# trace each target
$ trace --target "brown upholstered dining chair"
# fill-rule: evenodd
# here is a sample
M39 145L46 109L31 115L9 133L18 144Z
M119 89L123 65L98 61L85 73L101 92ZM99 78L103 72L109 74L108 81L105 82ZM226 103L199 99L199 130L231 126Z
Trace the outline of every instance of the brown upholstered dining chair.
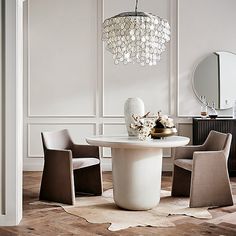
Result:
M179 147L175 149L174 156L174 169L172 185L172 196L181 196L190 197L190 207L217 206L224 206L233 205L232 193L227 168L227 163L231 144L232 136L231 134L226 134L211 130L206 140L202 145Z
M98 195L102 195L102 181L99 152L99 148L94 146L74 144L70 137L68 130L64 130L53 132L43 132L41 133L44 152L44 167L41 184L40 195L38 199L58 202L73 205L75 202L75 192L80 192Z

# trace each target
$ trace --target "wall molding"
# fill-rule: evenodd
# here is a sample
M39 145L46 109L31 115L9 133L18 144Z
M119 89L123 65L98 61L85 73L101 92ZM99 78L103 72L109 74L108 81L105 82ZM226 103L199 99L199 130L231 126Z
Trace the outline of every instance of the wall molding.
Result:
M104 43L102 40L100 44L101 48L100 53L101 53L102 63L101 83L101 117L104 118L124 118L124 115L106 115L105 112L105 101L104 103L105 97L105 87L104 89L105 82L104 69L105 71L104 65L105 67L104 58L104 49L105 51ZM105 0L100 0L101 2L101 9L100 7L101 13L100 11L99 25L98 29L99 29L100 38L102 38L102 29L103 31L102 25L105 19L104 16L104 10Z
M112 125L116 126L117 125L126 125L126 123L124 122L103 122L102 125L102 135L104 135L104 129L106 125Z
M32 150L30 150L29 141L31 139L30 128L34 125L79 125L88 124L94 125L94 134L104 134L104 128L109 125L118 126L125 125L124 119L124 115L106 114L105 109L105 67L104 56L105 50L103 41L101 40L102 36L102 25L105 15L104 8L105 0L97 0L97 40L95 48L97 49L96 55L97 57L97 75L94 79L95 83L93 96L95 99L94 103L95 107L94 114L82 115L59 115L33 114L30 110L30 98L26 96L30 94L30 76L26 77L25 80L25 88L28 93L25 97L24 125L25 141L24 147L25 151L24 166L24 170L41 170L42 166L42 155L34 154ZM168 92L166 89L168 100L168 108L169 114L175 117L177 104L176 103L176 95L177 87L176 89L177 64L176 66L177 50L176 44L177 36L177 30L175 31L176 17L177 19L176 1L169 0L167 7L168 15L166 16L169 20L172 30L172 38L168 46L168 51L167 63L169 63L167 67L168 71ZM105 161L103 161L103 168L111 170L111 158L104 156L103 148L101 148L101 155ZM176 117L175 123L185 122L187 117ZM171 166L165 161L163 169L168 170ZM167 153L163 160L168 159L169 153ZM30 75L29 66L26 73ZM29 49L28 51L28 56L30 56ZM29 32L29 23L27 26ZM29 21L29 13L28 15L28 23ZM28 44L29 40L29 34L28 37Z
M172 39L169 44L169 50L165 50L167 51L163 53L169 52L168 58L169 62L168 70L169 68L168 79L168 114L173 114L172 111L171 106L172 108L172 101L171 103L172 97L172 78L171 80L172 74L172 59L171 48L173 47L172 44ZM102 110L101 108L102 115L101 113L102 118L124 118L124 115L117 115L105 114L105 107L104 103L105 97L105 90L104 85L105 85L104 66L104 44L102 41L102 64L103 62L102 69L102 105L101 103ZM169 22L172 23L172 0L168 0L168 14ZM106 0L99 0L102 1L102 11L101 16L102 22L105 20L104 15L104 1ZM102 31L102 27L100 31L101 33Z
M176 41L176 76L177 80L176 87L176 101L177 99L176 108L177 116L180 117L187 117L189 116L180 115L179 107L180 107L179 90L179 86L180 82L179 77L179 0L176 0L176 31L176 36L177 34Z
M125 122L106 122L105 124L105 122L101 124L101 134L103 135L105 134L104 130L105 132L105 126L107 125L120 126L118 125L122 126L126 125ZM111 149L107 147L101 147L101 155L104 159L111 158L111 156L109 156L105 155L105 149Z
M191 116L189 115L180 114L180 105L179 90L180 84L179 67L180 63L179 56L179 27L180 29L179 22L179 12L180 0L176 0L176 76L177 80L176 85L176 102L177 100L176 107L176 111L177 117L184 118L194 117L194 115Z
M105 46L104 48L104 43L101 39L100 43L98 43L100 47L100 51L101 55L100 56L102 64L101 69L102 67L101 74L101 95L101 100L100 98L101 104L101 117L104 118L124 118L124 115L106 115L105 112L105 101L104 103L105 97L105 87L104 89L105 82L104 70L105 71L104 65L105 67L104 58L104 54ZM104 16L104 10L105 0L99 0L101 5L100 6L100 18L99 16L98 21L99 26L98 28L100 37L102 40L102 30L103 30L102 26L105 19Z
M194 11L188 10L192 2L181 0L176 0L176 7L175 11L176 15L176 58L175 58L177 66L176 71L176 115L179 117L186 118L200 116L200 108L201 104L200 100L197 96L192 82L195 70L200 61L214 51L227 51L236 50L234 40L230 40L236 35L231 33L230 29L231 25L221 34L215 29L212 34L205 26L204 22L208 22L211 27L217 27L220 23L225 24L233 20L232 16L234 16L232 10L235 7L233 1L224 9L224 3L220 2L221 1L215 3L215 11L209 11L208 7L212 6L213 1L207 1L206 3L207 11L203 10L203 19L196 25L196 19L201 11L201 5L192 0L194 7L198 7ZM198 46L197 50L190 44L185 46L182 42L192 42L193 39L189 33L185 29L187 25L183 23L188 21L188 19L192 19L197 30L195 35L193 34L196 42ZM218 110L219 116L224 116L231 117L232 115L231 109L225 109L223 110ZM204 39L196 37L202 31L204 31L205 37ZM185 47L190 51L190 58L186 54ZM219 13L223 15L223 21L218 17ZM184 95L185 87L188 90L185 97ZM185 56L187 56L189 63L184 60ZM229 33L229 37L224 37L222 36ZM182 69L182 65L184 65L184 71L179 71ZM183 101L188 100L186 102L186 108ZM188 112L188 108L193 110ZM193 12L197 13L196 16ZM187 33L189 38L186 37ZM188 7L185 7L186 3ZM230 7L231 4L234 7Z
M30 118L95 118L97 115L97 93L98 75L95 80L94 78L95 84L95 85L93 89L93 114L81 115L70 115L66 114L62 115L58 115L38 114L32 114L31 110L30 109L31 105L30 98L31 91L30 90L30 65L30 36L29 38L30 30L30 20L29 16L30 6L30 0L26 0L27 4L27 50L27 65L28 63L27 70L27 75L25 75L27 78L27 116ZM95 63L97 64L96 66L98 69L98 62ZM97 3L97 9L99 8ZM95 41L98 41L98 37L97 40Z
M82 123L68 122L55 122L51 123L47 122L48 123L28 123L27 126L27 142L26 140L27 146L27 158L43 158L43 155L39 154L32 154L32 149L31 151L29 143L30 144L29 140L31 139L30 131L30 127L32 127L34 125L43 125L41 126L48 125L52 126L61 125L73 125L77 126L82 125L92 125L93 127L93 131L94 135L96 135L97 129L97 124L95 123L88 123L80 122Z

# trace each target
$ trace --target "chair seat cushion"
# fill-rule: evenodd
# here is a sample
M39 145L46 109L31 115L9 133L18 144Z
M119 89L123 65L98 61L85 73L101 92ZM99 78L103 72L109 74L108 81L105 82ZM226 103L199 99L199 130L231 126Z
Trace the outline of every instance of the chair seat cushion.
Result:
M177 166L182 168L186 170L192 171L193 160L191 159L176 159L174 162L175 166L176 164Z
M99 159L95 158L72 158L73 169L78 169L87 167L99 164L100 163Z

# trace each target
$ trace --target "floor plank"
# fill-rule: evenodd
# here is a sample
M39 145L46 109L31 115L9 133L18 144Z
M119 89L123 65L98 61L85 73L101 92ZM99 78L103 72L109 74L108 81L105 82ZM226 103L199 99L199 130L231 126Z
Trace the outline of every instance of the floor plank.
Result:
M176 227L163 228L149 227L136 227L114 232L107 231L108 224L91 224L82 218L68 214L64 210L59 207L44 205L33 205L28 204L37 200L40 186L41 172L24 172L23 200L23 218L19 226L7 227L0 227L0 236L16 236L14 235L30 236L42 235L49 236L59 236L80 235L84 236L97 235L111 236L109 235L120 236L145 236L158 235L162 236L191 235L221 235L236 236L236 205L227 207L212 209L210 211L214 218L210 220L202 220L184 216L170 216L171 221L175 223ZM170 173L164 173L162 179L162 188L166 190L171 190L171 178ZM112 177L111 172L104 172L103 177L104 189L112 188ZM236 177L231 178L231 182L234 195L236 195Z

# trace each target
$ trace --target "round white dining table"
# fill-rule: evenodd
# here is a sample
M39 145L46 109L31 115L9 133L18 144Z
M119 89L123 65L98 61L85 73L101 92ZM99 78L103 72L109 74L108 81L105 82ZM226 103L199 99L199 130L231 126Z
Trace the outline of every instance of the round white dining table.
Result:
M93 145L103 147L110 147L112 156L112 168L113 190L114 201L119 207L130 210L148 210L158 205L160 198L161 183L162 163L162 154L163 148L167 148L183 146L189 143L190 139L182 136L173 136L162 139L149 139L144 141L140 140L136 137L126 136L108 136L100 135L102 136L97 136L86 138L87 143Z

